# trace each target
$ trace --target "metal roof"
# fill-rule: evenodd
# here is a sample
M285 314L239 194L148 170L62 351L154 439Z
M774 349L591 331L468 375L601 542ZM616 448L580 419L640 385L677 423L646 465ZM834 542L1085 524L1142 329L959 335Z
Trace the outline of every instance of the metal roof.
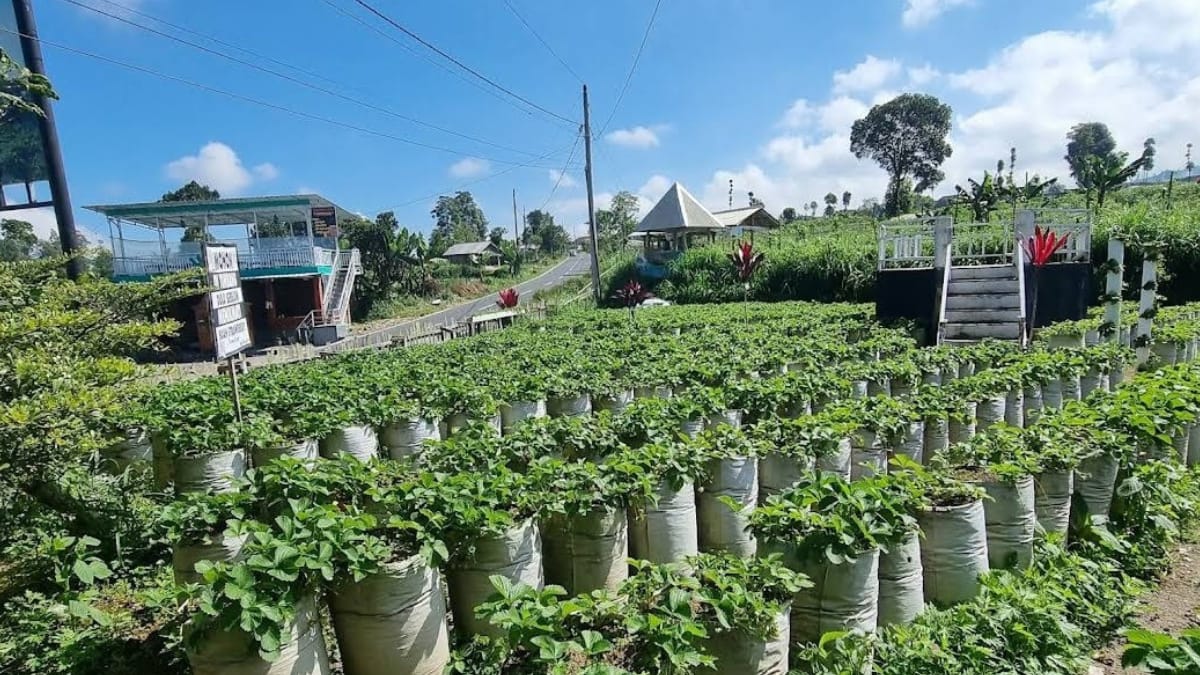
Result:
M720 231L726 227L705 208L680 184L676 181L636 227L635 232L669 232L682 230L701 231Z
M496 254L500 253L499 249L490 241L484 241L480 242L474 242L454 244L445 251L441 256L470 255L476 255L491 251Z
M289 195L174 202L151 202L85 206L84 208L121 221L155 229L197 226L243 225L278 217L281 221L290 222L307 220L313 207L333 207L338 221L354 217L351 212L316 194Z
M763 207L752 207L746 207L713 212L713 216L726 227L738 227L743 225L747 221L756 217L768 219L767 227L773 227L780 226L778 220L773 216Z

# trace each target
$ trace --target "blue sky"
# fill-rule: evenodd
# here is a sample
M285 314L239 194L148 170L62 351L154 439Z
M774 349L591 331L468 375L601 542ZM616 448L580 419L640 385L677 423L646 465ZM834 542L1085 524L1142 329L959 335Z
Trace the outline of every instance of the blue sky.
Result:
M882 193L885 177L878 167L849 154L849 125L872 105L903 91L933 92L955 108L954 153L938 195L1018 148L1020 170L1064 176L1063 137L1072 123L1095 119L1110 124L1121 147L1134 152L1147 135L1159 138L1160 166L1179 166L1200 106L1200 65L1179 57L1200 47L1200 3L1195 0L863 0L664 0L628 92L596 143L596 187L601 207L615 190L633 190L649 205L674 180L680 181L712 208L723 207L731 178L739 205L751 189L775 212L848 189L859 200ZM585 220L581 146L553 196L554 173L566 165L574 134L571 124L520 110L442 61L350 0L235 1L76 0L170 33L178 31L116 7L113 2L327 77L327 81L209 43L210 47L337 91L393 114L356 105L171 41L60 0L35 0L42 38L350 125L451 150L439 151L281 112L45 46L46 65L62 98L56 109L74 204L151 200L191 178L212 184L228 196L316 191L355 212L394 209L403 225L428 231L433 194L469 188L495 224L511 227L511 189L529 211L544 204L572 229ZM580 117L580 83L513 15L502 0L372 1L373 5L478 71L559 115ZM508 0L591 88L596 132L608 119L654 6L653 0ZM407 116L496 144L504 149L424 128L396 116ZM102 218L78 209L79 225L106 234ZM338 13L333 4L378 28L378 33ZM53 221L47 213L33 215L43 229Z

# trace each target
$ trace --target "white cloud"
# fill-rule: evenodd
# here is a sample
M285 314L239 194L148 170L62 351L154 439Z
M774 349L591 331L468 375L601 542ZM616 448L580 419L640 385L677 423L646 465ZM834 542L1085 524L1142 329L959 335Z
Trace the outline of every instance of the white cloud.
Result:
M35 233L42 240L48 239L57 232L58 222L52 206L32 209L20 209L3 212L3 219L10 219L28 222L32 225ZM76 231L85 237L89 244L108 246L108 237L76 223Z
M647 197L651 201L651 205L663 196L673 183L669 178L660 174L653 175L637 190L637 194L641 197Z
M453 164L449 169L449 173L452 177L461 178L470 178L484 175L490 171L490 162L483 159L472 157L467 157Z
M273 163L263 163L253 167L253 173L258 180L267 181L275 180L280 174L279 170Z
M838 71L833 75L834 89L835 93L849 93L863 91L873 91L887 83L901 73L903 67L899 61L891 59L881 59L869 54L864 60L849 71Z
M307 194L320 194L320 190L307 186L303 185L298 187L294 190L294 194L302 195Z
M645 149L660 146L659 132L666 130L662 124L654 127L638 126L627 129L617 129L607 134L606 138L609 143L623 147L638 149Z
M906 6L902 16L902 23L907 28L916 28L927 24L931 22L942 14L954 8L971 4L974 0L906 0Z
M168 163L165 168L166 177L178 182L196 181L217 190L224 196L235 196L243 193L256 182L271 180L278 176L278 170L270 162L255 166L253 171L247 169L233 149L224 143L213 141L203 146L196 155L185 156Z
M551 169L548 171L550 183L554 184L558 184L560 188L567 188L574 187L578 185L577 181L568 173L562 170L555 169Z
M739 193L752 190L774 213L787 206L799 207L830 192L851 191L856 205L864 198L882 196L887 174L869 159L859 161L850 153L849 134L852 123L867 113L870 105L894 96L893 88L933 82L950 90L943 97L954 102L955 112L950 140L954 153L942 168L947 179L933 190L936 196L951 193L954 185L993 169L998 158L1007 160L1010 148L1017 147L1017 171L1071 182L1063 157L1069 127L1081 122L1098 121L1108 124L1121 148L1133 154L1140 151L1143 139L1153 136L1158 143L1158 165L1163 168L1181 167L1186 142L1200 142L1194 121L1200 102L1200 65L1189 57L1200 45L1200 3L1195 0L1104 0L1091 7L1103 23L1091 30L1049 31L1027 36L997 51L986 61L956 72L939 72L933 65L899 64L898 75L873 80L878 86L847 93L834 81L828 101L795 103L782 115L785 129L766 138L758 152L736 167L715 171L699 193L710 208L725 205L730 177Z

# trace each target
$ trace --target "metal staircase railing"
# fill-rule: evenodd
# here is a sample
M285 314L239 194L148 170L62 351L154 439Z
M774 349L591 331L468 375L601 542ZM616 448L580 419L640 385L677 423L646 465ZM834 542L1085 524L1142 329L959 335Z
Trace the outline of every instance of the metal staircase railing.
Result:
M1019 342L1022 346L1026 346L1028 333L1026 325L1027 323L1025 299L1026 290L1025 288L1024 257L1024 251L1019 241L1015 247L1015 261L1017 269L1018 289L1018 312ZM1035 316L1032 320L1036 320Z
M302 336L314 328L322 326L336 325L348 323L351 296L356 278L362 269L360 252L356 248L349 251L339 251L335 254L333 270L330 276L330 284L324 296L321 308L310 311L296 328Z
M936 344L943 344L945 339L947 316L947 308L952 266L950 262L950 258L952 249L952 243L948 242L945 246L945 257L946 263L944 267L943 276L939 306L939 314Z

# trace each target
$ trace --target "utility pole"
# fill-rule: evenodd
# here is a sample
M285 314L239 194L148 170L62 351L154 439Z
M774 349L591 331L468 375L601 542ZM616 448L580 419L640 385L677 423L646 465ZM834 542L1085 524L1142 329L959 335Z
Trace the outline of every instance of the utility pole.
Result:
M47 178L51 192L59 236L63 252L69 255L78 252L79 247L54 115L49 97L37 96L34 101L44 113L38 117L47 169ZM31 0L13 0L16 26L26 67L34 74L45 75L45 71ZM70 279L78 279L82 272L82 261L75 256L67 264L67 274Z
M585 152L585 172L588 208L589 235L591 240L591 273L594 299L599 307L601 301L600 273L598 251L599 244L596 225L593 186L593 173L589 101L586 83L583 87L583 109Z
M516 267L519 268L522 254L521 245L521 241L518 229L518 219L516 195L516 190L514 187L513 192L513 207L514 229L515 248L516 258Z

